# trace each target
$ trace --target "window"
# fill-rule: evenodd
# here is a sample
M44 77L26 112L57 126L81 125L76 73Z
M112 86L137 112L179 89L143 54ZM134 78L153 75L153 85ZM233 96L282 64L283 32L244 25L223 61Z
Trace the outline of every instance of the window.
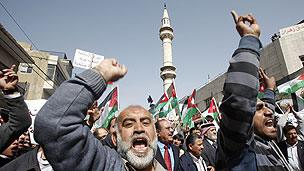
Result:
M53 79L52 80L54 79L55 71L55 65L49 64L48 63L47 77L48 75L47 80Z
M32 73L33 69L33 67L26 63L21 63L19 66L19 71L22 73Z

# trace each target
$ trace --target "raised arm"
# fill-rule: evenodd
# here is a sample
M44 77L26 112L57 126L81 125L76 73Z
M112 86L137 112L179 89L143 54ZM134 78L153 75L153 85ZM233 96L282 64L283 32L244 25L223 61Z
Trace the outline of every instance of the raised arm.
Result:
M220 109L223 115L220 125L220 130L219 132L216 167L220 170L226 168L233 170L238 167L243 162L241 170L251 169L255 167L255 163L254 152L250 146L253 138L253 128L252 121L256 108L256 101L259 85L258 73L259 67L259 50L262 46L259 40L260 30L255 18L251 15L241 16L240 17L232 10L232 15L236 25L236 28L241 38L238 49L234 53L230 62L224 86L224 97Z
M106 89L106 82L111 81L116 81L121 78L126 74L127 70L123 65L118 64L116 60L112 59L104 59L96 68L87 70L73 78L63 83L49 99L47 103L43 107L38 114L35 121L35 128L34 132L35 138L45 151L45 154L55 171L56 170L122 170L122 162L116 152L102 145L93 135L90 131L89 127L83 125L83 120L89 107L91 106L93 102L99 98Z
M23 96L18 92L17 85L18 81L18 77L14 71L15 64L9 69L5 69L2 71L0 71L0 89L3 93L4 99L7 104L9 112L9 117L8 122L1 125L0 128L0 153L7 147L24 132L26 131L31 124L31 119L27 106L24 101Z

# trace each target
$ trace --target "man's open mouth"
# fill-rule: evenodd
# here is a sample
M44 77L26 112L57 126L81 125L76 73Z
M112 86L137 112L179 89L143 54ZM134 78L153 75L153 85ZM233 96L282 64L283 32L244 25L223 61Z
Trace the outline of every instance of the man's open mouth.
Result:
M132 142L132 148L137 152L138 152L142 153L147 151L148 142L146 138L142 137L138 137L140 138L135 138Z
M272 119L268 119L267 121L266 119L265 126L269 127L273 127L274 125L274 120Z

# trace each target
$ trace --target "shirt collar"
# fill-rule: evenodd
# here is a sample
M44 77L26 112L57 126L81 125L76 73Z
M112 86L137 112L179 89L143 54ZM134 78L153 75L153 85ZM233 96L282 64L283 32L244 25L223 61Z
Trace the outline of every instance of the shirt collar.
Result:
M195 156L190 152L189 153L192 158L194 162L200 162L201 160L201 156L198 158Z
M157 143L159 147L159 148L164 149L165 144L164 144L160 141L157 142ZM171 147L169 143L167 146L168 146L168 149L172 148Z
M287 147L293 147L297 146L298 142L298 141L293 145L288 144L286 140L286 143Z

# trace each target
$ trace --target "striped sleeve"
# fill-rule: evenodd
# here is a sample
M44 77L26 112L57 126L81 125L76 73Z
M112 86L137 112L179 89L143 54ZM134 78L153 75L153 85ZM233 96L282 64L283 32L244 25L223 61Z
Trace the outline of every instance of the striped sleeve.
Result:
M219 140L219 147L221 148L219 151L223 152L226 159L232 156L237 156L241 154L247 145L251 143L253 134L252 124L252 120L255 112L259 81L258 79L259 57L259 50L262 46L258 38L251 36L244 36L240 41L239 48L235 52L230 62L230 65L227 72L227 77L224 86L224 97L220 109L223 115L220 125Z

